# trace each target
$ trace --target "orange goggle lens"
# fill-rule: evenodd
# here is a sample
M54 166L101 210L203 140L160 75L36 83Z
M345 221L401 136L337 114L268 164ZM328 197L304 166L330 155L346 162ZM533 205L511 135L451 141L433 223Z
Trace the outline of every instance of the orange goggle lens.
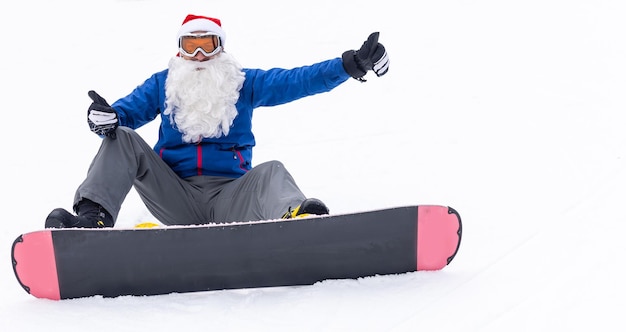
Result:
M195 56L198 52L202 52L206 56L211 56L216 54L222 49L220 40L219 36L212 34L201 34L197 35L192 34L188 35L184 35L179 38L179 51L183 54L187 56Z

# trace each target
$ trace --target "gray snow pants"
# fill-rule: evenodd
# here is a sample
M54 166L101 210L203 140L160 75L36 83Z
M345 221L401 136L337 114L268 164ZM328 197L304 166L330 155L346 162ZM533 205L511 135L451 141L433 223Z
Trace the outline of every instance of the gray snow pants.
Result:
M90 165L86 179L77 189L74 200L74 209L81 199L87 198L103 206L116 220L123 202L133 185L141 198L152 215L165 225L180 225L262 220L280 218L290 207L294 208L306 198L282 163L275 161L266 162L255 167L239 178L233 178L213 176L195 176L183 179L174 172L135 131L126 127L117 127L117 139L104 138L97 154Z

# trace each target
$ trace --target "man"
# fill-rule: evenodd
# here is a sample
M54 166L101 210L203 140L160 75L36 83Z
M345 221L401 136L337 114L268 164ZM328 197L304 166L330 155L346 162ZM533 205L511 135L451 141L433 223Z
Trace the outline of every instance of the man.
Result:
M101 146L90 167L86 178L76 191L73 207L76 216L61 208L53 210L46 219L45 226L58 228L79 227L113 227L125 197L133 185L152 215L165 225L184 225L301 217L311 214L328 214L328 208L318 199L306 198L284 166L279 161L271 161L252 167L251 160L255 139L251 130L253 109L258 107L280 105L306 96L329 91L352 77L361 81L370 69L379 77L387 73L389 61L384 46L378 42L378 32L371 34L359 50L349 50L339 57L308 66L291 69L276 69L264 70L243 68L225 49L226 36L219 19L188 14L178 33L178 54L170 60L168 68L151 76L127 96L110 105L94 91L88 91L92 102L88 110L88 124L93 132L103 137ZM151 147L133 130L157 118L161 118L159 140Z

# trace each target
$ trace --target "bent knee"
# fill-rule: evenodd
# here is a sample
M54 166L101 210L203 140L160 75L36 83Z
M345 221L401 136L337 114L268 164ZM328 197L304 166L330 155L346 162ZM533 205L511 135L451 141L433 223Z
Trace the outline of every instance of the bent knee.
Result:
M284 164L282 162L275 160L271 160L273 161L268 161L260 164L255 167L256 168L260 170L265 169L280 169L284 170L285 168Z
M123 126L119 126L118 128L117 126L116 133L117 135L122 134L133 135L138 135L134 129L127 127Z
M123 126L119 126L116 130L115 132L117 137L120 138L126 137L135 140L141 136L133 129L128 127Z

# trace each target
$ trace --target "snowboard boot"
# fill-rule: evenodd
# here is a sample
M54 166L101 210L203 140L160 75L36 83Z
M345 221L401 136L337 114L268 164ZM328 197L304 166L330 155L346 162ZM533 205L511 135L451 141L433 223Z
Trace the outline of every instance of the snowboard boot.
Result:
M283 215L281 219L285 219L300 218L305 217L311 215L320 215L329 214L329 210L325 204L321 200L313 198L309 198L304 200L301 204L294 209L289 208L287 212Z
M76 208L77 215L76 216L64 209L60 208L55 209L46 217L45 228L95 228L114 227L114 221L111 215L100 205L88 199L82 199L78 204Z

